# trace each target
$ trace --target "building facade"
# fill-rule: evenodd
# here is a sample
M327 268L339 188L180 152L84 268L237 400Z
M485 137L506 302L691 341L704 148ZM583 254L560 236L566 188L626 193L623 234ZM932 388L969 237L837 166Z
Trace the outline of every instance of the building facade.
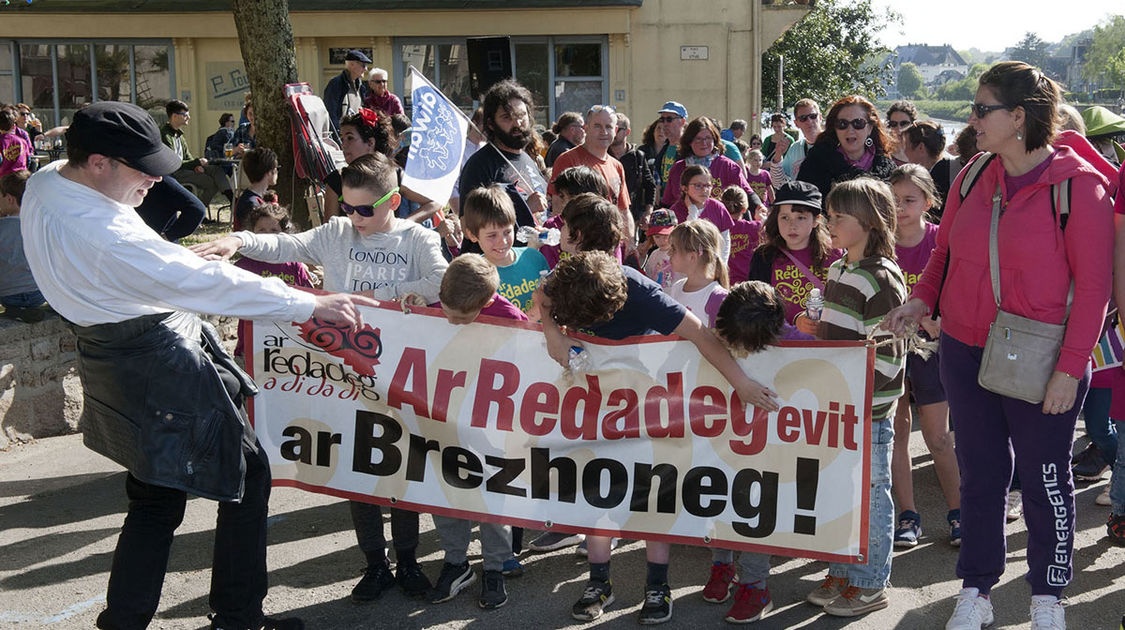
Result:
M473 107L466 44L470 37L509 36L515 78L531 89L537 100L536 121L546 124L565 111L582 111L594 104L612 104L632 117L637 137L667 99L683 102L692 115L705 114L727 122L735 118L754 120L760 109L760 54L810 9L807 5L766 4L752 0L456 0L289 0L299 78L320 93L327 81L341 71L343 51L359 47L390 74L390 90L407 97L405 78L414 65L466 111ZM163 104L172 97L189 102L194 117L187 136L197 152L224 112L238 113L249 86L228 1L223 0L56 0L0 6L0 102L27 102L48 125L65 124L82 103L110 99L137 102L163 121Z

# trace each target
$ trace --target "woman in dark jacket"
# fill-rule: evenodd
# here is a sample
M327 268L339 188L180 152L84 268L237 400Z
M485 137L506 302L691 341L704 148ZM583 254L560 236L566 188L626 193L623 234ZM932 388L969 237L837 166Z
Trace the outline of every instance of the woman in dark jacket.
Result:
M861 96L851 95L838 100L829 111L826 121L826 132L819 135L815 143L809 150L798 175L799 180L814 183L825 197L834 184L862 176L869 176L884 180L888 178L895 165L890 155L893 149L893 141L886 133L879 115L872 103Z

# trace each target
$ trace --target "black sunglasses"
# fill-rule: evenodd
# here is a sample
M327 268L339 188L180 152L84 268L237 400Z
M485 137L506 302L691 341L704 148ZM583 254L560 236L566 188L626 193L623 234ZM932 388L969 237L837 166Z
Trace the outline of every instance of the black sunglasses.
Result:
M909 127L913 125L913 121L902 121L888 120L886 124L889 129L895 129L900 127L904 129Z
M812 113L804 114L797 116L797 120L801 122L806 122L809 120L817 120L819 117L819 113L814 112Z
M399 192L399 188L395 187L374 203L369 205L361 205L355 206L347 203L340 199L339 204L345 215L349 215L355 213L362 217L369 218L374 215L375 208L386 202L395 194Z
M852 120L838 119L835 125L838 130L846 130L849 125L856 130L863 130L870 122L864 118L857 118Z
M974 113L978 119L984 117L993 111L1004 109L1011 110L1012 108L1006 105L1001 104L999 105L987 105L980 103L972 103L970 104L973 115Z
M658 119L660 122L667 123L673 122L681 119L681 117L675 116L663 116Z

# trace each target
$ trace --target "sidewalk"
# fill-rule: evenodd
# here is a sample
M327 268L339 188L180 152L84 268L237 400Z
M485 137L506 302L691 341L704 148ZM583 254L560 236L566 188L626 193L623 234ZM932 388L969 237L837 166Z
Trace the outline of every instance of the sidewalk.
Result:
M102 607L113 548L125 512L124 474L116 465L84 448L78 435L43 440L0 454L0 628L91 628ZM345 501L282 487L272 494L269 558L271 590L265 603L267 614L302 615L310 629L406 628L553 628L582 626L570 619L569 608L579 596L586 578L586 565L570 548L547 554L524 553L525 576L508 580L509 604L496 611L483 611L476 606L479 581L452 601L438 605L409 600L396 590L369 606L354 606L348 597L362 566ZM919 547L895 554L890 608L853 620L830 618L802 600L825 576L825 563L775 557L770 586L776 610L753 628L943 629L959 585L953 573L958 552L946 542L945 509L920 433L912 435L916 499L924 519L925 534ZM1068 628L1084 630L1116 630L1125 608L1125 548L1112 547L1103 542L1108 509L1093 504L1105 481L1079 487L1074 581L1069 588ZM191 499L174 545L159 612L151 627L171 630L205 628L216 503ZM731 627L721 621L728 605L706 604L699 595L711 562L708 550L678 546L673 551L671 578L675 598L675 617L662 628ZM1029 587L1023 580L1026 533L1022 520L1008 525L1009 565L1001 583L993 591L997 628L1028 628ZM614 552L613 571L617 602L591 627L636 629L644 571L643 544L633 542ZM431 519L424 517L419 558L432 580L440 570L441 554ZM479 547L475 543L469 554L479 576Z

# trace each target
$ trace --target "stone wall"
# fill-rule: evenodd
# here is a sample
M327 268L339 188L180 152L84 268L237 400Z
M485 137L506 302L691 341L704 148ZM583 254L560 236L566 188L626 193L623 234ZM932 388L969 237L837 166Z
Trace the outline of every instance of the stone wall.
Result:
M14 444L31 441L38 438L74 433L82 410L82 392L76 369L75 337L57 316L51 316L41 322L29 324L0 317L0 451ZM209 321L218 328L229 351L233 351L238 319L209 317Z

